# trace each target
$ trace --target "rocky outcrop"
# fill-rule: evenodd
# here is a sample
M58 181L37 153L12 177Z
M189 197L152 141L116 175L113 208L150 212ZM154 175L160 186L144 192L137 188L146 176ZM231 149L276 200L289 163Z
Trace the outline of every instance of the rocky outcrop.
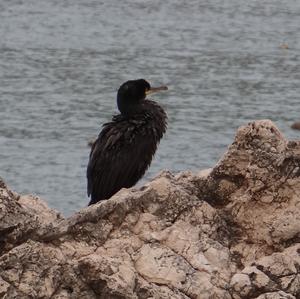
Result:
M151 182L138 189L122 190L109 200L84 209L67 219L47 207L40 199L30 196L19 196L8 189L4 184L0 183L0 298L119 298L196 298L201 299L210 298L255 298L259 299L300 298L300 142L288 142L271 121L256 121L240 128L232 145L214 168L196 174L185 172L175 175L164 171Z
M299 122L294 122L291 126L291 128L296 130L300 130L300 122L298 121Z

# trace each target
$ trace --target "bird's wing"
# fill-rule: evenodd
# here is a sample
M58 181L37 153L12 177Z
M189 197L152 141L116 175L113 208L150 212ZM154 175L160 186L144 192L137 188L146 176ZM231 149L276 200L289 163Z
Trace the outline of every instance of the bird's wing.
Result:
M90 158L87 170L88 188L88 195L92 195L90 204L94 203L100 200L107 199L123 187L132 187L144 173L151 162L152 157L156 149L156 143L150 138L145 138L145 129L142 124L136 123L122 122L116 123L112 122L105 125L98 138L94 144L91 150Z

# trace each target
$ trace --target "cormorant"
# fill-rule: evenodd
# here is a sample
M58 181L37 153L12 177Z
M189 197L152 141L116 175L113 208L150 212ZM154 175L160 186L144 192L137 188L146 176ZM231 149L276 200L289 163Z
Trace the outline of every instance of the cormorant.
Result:
M144 79L126 81L120 87L117 94L117 104L120 114L113 116L112 121L104 124L102 130L97 139L92 146L87 171L87 193L91 198L89 205L94 204L102 200L108 199L122 188L129 188L136 184L138 180L142 177L149 166L157 148L159 142L166 130L167 124L167 116L163 109L155 102L145 98L149 94L163 90L167 90L167 86L162 86L154 88Z

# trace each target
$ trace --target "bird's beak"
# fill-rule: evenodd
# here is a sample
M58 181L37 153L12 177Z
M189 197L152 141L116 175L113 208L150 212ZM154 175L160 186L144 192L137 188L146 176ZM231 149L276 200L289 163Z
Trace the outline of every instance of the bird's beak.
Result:
M146 91L146 95L148 95L156 92L168 90L168 87L166 86L161 86L157 87L152 87L148 90Z

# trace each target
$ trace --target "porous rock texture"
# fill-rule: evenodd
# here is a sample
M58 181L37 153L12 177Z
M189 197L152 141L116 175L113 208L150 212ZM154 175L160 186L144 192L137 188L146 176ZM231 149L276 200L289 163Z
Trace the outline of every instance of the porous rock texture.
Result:
M266 120L253 122L239 129L232 145L214 168L195 174L186 171L175 176L169 172L163 172L151 182L138 189L122 190L110 199L81 210L69 218L64 218L58 213L48 208L40 198L29 196L20 196L7 188L4 183L0 182L0 298L112 298L120 299L131 298L175 298L222 299L255 298L259 299L300 298L300 142L287 141L271 121Z

